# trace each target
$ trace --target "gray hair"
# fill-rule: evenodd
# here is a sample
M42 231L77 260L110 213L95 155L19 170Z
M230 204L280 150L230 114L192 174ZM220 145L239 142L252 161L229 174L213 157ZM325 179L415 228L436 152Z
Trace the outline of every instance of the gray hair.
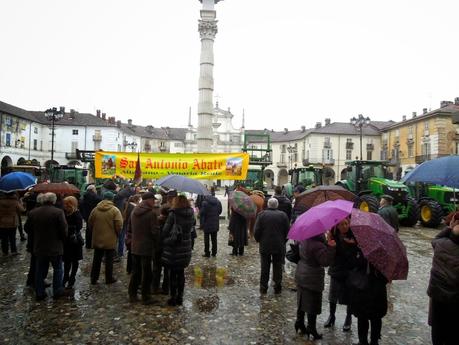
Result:
M40 204L41 204L43 203L42 198L43 200L44 193L40 193L37 195L36 202Z
M270 198L267 203L268 208L275 209L277 209L279 204L278 200L275 198Z
M41 201L42 204L52 204L54 205L56 203L57 197L55 193L49 192L48 193L44 193L42 196Z
M90 185L88 185L86 189L87 191L91 191L96 192L96 186L92 184Z

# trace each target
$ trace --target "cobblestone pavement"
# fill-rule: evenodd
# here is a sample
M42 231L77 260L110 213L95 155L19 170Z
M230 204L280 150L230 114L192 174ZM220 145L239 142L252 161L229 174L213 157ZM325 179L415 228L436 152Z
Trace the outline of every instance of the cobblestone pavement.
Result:
M262 298L258 292L259 268L258 249L255 243L250 243L245 257L233 257L229 255L230 249L226 244L227 238L226 225L224 222L219 233L219 251L216 258L203 258L203 235L199 232L191 265L188 269L183 307L166 307L166 296L158 296L159 304L152 306L128 303L127 288L129 277L125 272L125 261L115 264L118 282L112 285L99 284L95 286L89 285L89 275L92 252L87 250L78 274L74 297L55 301L51 297L43 302L35 302L33 292L24 286L26 278L29 257L25 250L25 243L19 244L21 256L0 258L0 344L233 344L314 344L346 345L357 341L355 318L352 332L345 334L340 330L344 319L344 307L338 307L335 329L324 330L322 325L328 314L326 296L328 285L324 294L323 312L318 318L318 329L324 336L322 341L311 342L294 332L295 308L296 303L293 278L294 266L288 263L284 277L284 289L281 295L274 295L272 289ZM398 344L409 345L430 343L430 330L427 324L428 299L426 293L432 254L430 239L436 234L436 230L413 228L403 228L400 235L408 250L410 265L409 280L394 282L389 291L389 313L383 320L383 336L381 344Z

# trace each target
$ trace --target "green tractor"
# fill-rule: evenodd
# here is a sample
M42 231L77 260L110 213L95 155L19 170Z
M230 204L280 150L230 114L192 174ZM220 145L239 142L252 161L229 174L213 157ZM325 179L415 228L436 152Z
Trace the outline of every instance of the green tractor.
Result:
M459 200L459 191L449 187L422 183L412 183L407 185L413 195L415 195L419 205L420 211L420 215L419 219L424 227L437 228L441 223L443 218L450 213L456 211Z
M290 176L290 182L284 185L283 186L285 192L288 197L293 197L293 188L299 184L303 185L307 189L312 188L323 184L323 169L312 165L311 166L298 168L290 169L288 173Z
M411 197L410 191L407 186L401 183L387 178L388 175L387 170L388 165L386 161L365 161L356 160L352 161L347 161L346 179L335 183L349 190L357 195L356 206L360 209L369 212L377 212L379 207L379 200L382 195L389 195L393 197L393 205L396 209L399 215L400 223L405 226L414 226L417 222L419 218L419 206L415 199Z
M66 181L74 185L82 191L84 191L87 184L87 179L88 171L87 169L79 168L72 166L61 165L59 166L52 166L50 172L50 180L54 183L62 182Z

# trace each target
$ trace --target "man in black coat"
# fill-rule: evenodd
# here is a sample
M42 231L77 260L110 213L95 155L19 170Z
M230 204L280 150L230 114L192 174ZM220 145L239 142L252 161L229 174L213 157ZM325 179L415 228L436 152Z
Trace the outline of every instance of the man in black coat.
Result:
M282 193L282 187L280 186L276 186L274 192L275 190L275 193L273 197L277 199L279 204L278 209L286 214L290 222L291 219L292 211L292 204L290 200L284 195Z
M80 205L80 209L83 217L86 223L85 236L85 245L87 249L91 249L92 237L92 230L88 224L89 215L90 215L92 211L102 199L102 198L97 195L96 189L95 185L89 185L86 190L85 194L84 194Z
M128 231L131 235L132 271L129 287L129 291L130 301L133 302L137 300L137 292L140 284L141 288L142 300L143 304L149 304L153 303L151 296L151 287L153 278L152 273L152 264L153 258L159 250L160 234L160 230L158 221L159 211L155 204L155 197L153 192L147 192L142 195L142 202L133 209L128 225Z
M219 229L219 216L222 212L222 207L221 203L215 196L215 191L214 187L211 187L211 195L206 197L202 203L200 210L201 223L204 233L204 238L205 250L204 257L210 257L210 248L209 237L212 242L212 256L216 257L217 251L217 236Z
M268 209L260 213L257 217L255 225L254 238L259 244L259 249L261 261L260 294L267 294L269 279L271 262L273 267L273 273L274 289L276 294L280 294L282 287L282 267L286 250L285 245L289 228L289 220L286 214L278 209L278 201L274 198L268 199Z
M63 270L62 259L64 243L68 233L67 224L63 210L55 207L56 197L55 193L45 193L41 199L43 205L32 210L29 214L25 226L26 232L32 236L33 240L33 254L36 258L35 287L37 300L43 300L46 296L44 279L47 275L49 264L53 266L53 297L58 298L64 295L63 284Z

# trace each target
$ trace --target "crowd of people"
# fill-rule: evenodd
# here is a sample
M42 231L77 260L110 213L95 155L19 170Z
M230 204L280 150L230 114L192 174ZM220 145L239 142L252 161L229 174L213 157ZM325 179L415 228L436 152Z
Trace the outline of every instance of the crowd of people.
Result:
M222 206L212 187L209 196L199 197L196 201L174 190L164 191L149 185L145 191L129 185L98 190L91 184L80 199L48 193L28 196L21 201L15 193L6 193L0 197L0 232L3 255L17 255L16 232L21 223L21 213L28 212L24 228L27 238L27 249L30 253L30 266L26 284L34 289L37 301L45 299L49 266L53 269L52 289L54 299L68 294L76 283L79 261L83 260L83 246L92 251L91 284L98 284L102 263L105 267L105 284L116 283L113 266L120 257L127 255L126 270L130 275L128 290L129 301L133 303L140 301L146 305L159 303L153 295L164 294L169 296L167 304L171 306L182 306L185 286L185 269L190 265L197 227L204 232L204 258L216 257L218 250L217 240ZM387 314L387 279L364 256L350 226L349 216L326 233L291 245L293 253L287 258L296 264L295 278L297 298L295 331L315 340L323 338L317 328L317 317L322 311L322 296L325 285L325 270L327 266L330 283L328 294L329 312L324 328L334 327L337 304L346 306L346 315L342 328L343 333L351 331L353 315L357 318L359 345L377 345L381 337L382 319ZM434 252L431 278L428 291L431 300L429 314L433 345L453 344L454 323L458 321L459 289L459 214L447 220L448 227L433 241ZM277 187L273 196L267 200L265 208L256 215L253 237L259 244L260 264L260 295L268 294L271 265L274 294L282 293L282 278L287 246L287 235L291 225L307 208L294 200L306 190L300 185L295 188L293 201L285 196L281 188ZM231 255L242 256L249 241L248 220L234 208L230 214L228 244L233 247ZM381 200L379 214L398 232L398 217L390 196L384 196Z

